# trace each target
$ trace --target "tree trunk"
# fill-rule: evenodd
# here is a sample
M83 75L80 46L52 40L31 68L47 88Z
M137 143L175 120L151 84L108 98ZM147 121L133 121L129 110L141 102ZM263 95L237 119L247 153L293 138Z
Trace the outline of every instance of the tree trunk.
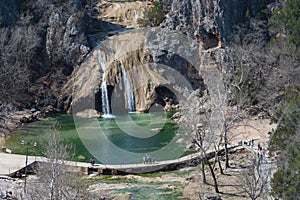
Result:
M205 161L202 157L201 164L202 178L202 182L203 184L207 184L205 172Z
M230 168L229 161L229 154L228 156L229 153L228 148L227 144L228 145L227 133L226 132L224 138L225 142L225 146L224 144L225 150L225 168Z
M223 171L220 159L220 156L217 157L218 161L218 164L220 169L220 173L223 174L224 174L224 171Z
M214 186L215 190L216 193L220 193L219 188L218 190L218 185L216 177L212 166L211 165L211 164L208 159L206 155L205 154L205 158L207 165L208 163L209 169L210 171L214 182Z
M205 150L203 148L200 144L196 142L195 144L201 149L203 156L203 160L206 161L204 162L208 164L210 172L212 176L214 183L215 192L217 193L221 193L220 192L218 188L218 185L217 180L215 174L213 170L213 166L212 168L211 163L209 163L208 157Z

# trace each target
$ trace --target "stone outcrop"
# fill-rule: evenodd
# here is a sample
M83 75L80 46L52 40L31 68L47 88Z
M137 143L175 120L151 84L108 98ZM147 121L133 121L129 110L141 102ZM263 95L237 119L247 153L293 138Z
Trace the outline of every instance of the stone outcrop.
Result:
M104 21L108 21L117 24L121 25L127 28L135 28L139 27L138 23L138 19L143 17L143 13L144 11L147 7L147 3L145 2L140 1L134 2L104 2L106 1L99 3L99 13L101 13L100 17L99 18Z
M45 40L47 54L51 60L53 65L58 65L64 62L67 67L65 68L66 72L65 72L68 76L72 71L74 66L79 65L90 51L88 45L86 36L83 36L86 30L85 24L86 20L83 15L83 12L79 10L74 13L70 15L65 12L60 8L56 8L54 12L51 12L48 21L48 25L46 35L46 42Z
M197 38L202 43L203 47L207 49L212 47L216 47L222 43L226 42L229 38L235 25L245 21L248 17L257 15L271 0L255 1L249 1L243 0L239 1L233 0L187 0L183 1L179 0L174 0L172 4L171 9L164 23L160 27L172 30L177 30L193 38Z

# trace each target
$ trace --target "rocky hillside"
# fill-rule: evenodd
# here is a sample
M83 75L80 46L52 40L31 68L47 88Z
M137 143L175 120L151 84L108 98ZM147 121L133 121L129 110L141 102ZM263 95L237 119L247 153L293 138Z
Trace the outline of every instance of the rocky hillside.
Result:
M44 111L71 111L72 102L76 102L89 96L99 96L101 92L100 86L102 82L101 78L104 73L97 64L96 42L102 41L106 38L137 26L137 17L142 15L144 9L153 7L143 2L136 2L114 3L108 2L75 0L61 1L57 0L48 2L24 0L2 1L0 12L2 40L0 53L7 56L1 58L1 73L7 75L2 77L0 88L3 92L0 101L4 106L9 102L20 108L33 108ZM230 75L229 81L235 81L243 70L247 72L247 78L230 90L230 104L241 107L258 105L261 111L279 101L282 87L273 84L273 79L280 79L281 75L272 70L272 66L278 65L273 57L267 55L270 59L258 55L271 37L266 20L270 14L266 10L273 8L270 0L256 1L193 1L161 0L166 17L160 25L161 31L176 30L192 38L199 43L200 52L194 52L194 57L204 66L215 66ZM174 100L174 95L162 85L169 84L161 77L164 72L159 65L165 65L175 70L188 80L193 89L199 89L202 93L206 88L203 79L203 74L198 69L200 65L194 66L170 50L158 49L165 45L176 47L176 39L166 42L163 35L156 34L153 40L147 43L147 48L143 47L115 60L113 53L107 59L110 63L106 72L110 95L121 77L121 60L128 72L138 65L151 64L137 73L143 74L140 78L145 79L145 85L135 92L136 107L138 111L147 111L155 102L164 106L169 105L169 99ZM241 39L253 38L257 42L256 48L245 46L233 47L233 44L249 44ZM265 98L265 86L272 87L275 92L271 100ZM96 102L96 110L101 113L101 98L95 98L100 100ZM123 40L132 40L133 44L139 40L125 35ZM129 75L129 82L133 85L137 78ZM251 56L245 57L242 53L255 56L256 62L251 62ZM243 67L239 66L240 58L247 62ZM9 66L14 66L17 70L8 71ZM130 47L122 47L127 51L131 51ZM279 81L284 86L285 78ZM13 77L23 81L13 81ZM121 48L119 44L114 53ZM236 52L233 48L242 48ZM33 37L18 37L21 35ZM236 55L229 55L232 51ZM242 23L239 29L235 28ZM238 92L239 99L235 96ZM270 115L275 113L268 111Z
M53 111L63 111L57 99L60 95L60 91L67 79L74 69L80 65L95 45L94 40L93 33L103 31L109 31L122 28L122 26L104 22L93 17L98 11L96 6L96 2L79 0L59 1L51 1L45 2L41 0L37 1L25 0L16 0L12 1L0 1L0 31L2 36L0 43L1 48L0 53L2 55L0 59L1 65L0 74L5 76L1 76L1 81L0 88L3 93L0 98L0 103L4 106L10 103L18 109L35 107L40 110L49 109Z
M200 1L190 0L185 1L175 0L171 4L171 9L164 23L160 27L172 30L177 30L193 38L197 38L202 44L205 49L215 47L229 40L233 31L234 26L240 23L245 22L251 17L254 17L260 14L272 0L254 1L237 1L233 0L225 1L214 1L204 0Z
M107 21L111 22L115 24L119 24L127 28L138 28L139 26L137 20L142 17L145 10L150 4L148 6L146 2L136 1L138 2L105 2L105 1L98 4L99 11L100 15L98 16L100 20Z
M193 52L201 56L197 58L207 67L207 63L221 67L222 60L216 57L224 57L225 52L215 47L224 47L224 43L232 37L233 27L242 22L246 22L249 18L257 16L264 9L269 2L268 1L258 2L251 1L246 3L233 1L231 2L207 1L175 1L172 2L168 1L160 1L169 11L164 21L160 26L162 32L169 30L176 30L198 41L202 50L213 49L209 53ZM141 48L138 52L126 56L121 59L124 64L127 71L131 70L137 66L143 65L148 62L155 64L163 64L172 68L181 73L190 83L193 89L199 89L202 93L206 88L203 82L202 73L196 69L200 68L200 62L195 66L171 52L167 48L158 49L155 44L162 44L159 48L164 45L164 39L158 39L162 37L157 34L156 39L151 42L147 43L146 49ZM164 80L160 78L161 74L160 70L153 70L153 66L149 66L145 68L139 68L138 78L145 81L144 87L137 89L134 94L136 102L136 107L138 111L148 111L152 104L159 102L163 106L169 105L166 101L174 98L175 95L163 85L168 83ZM124 16L131 15L132 27L136 22L135 16L132 15L140 3L104 3L99 5L100 11L99 18L110 21L114 23L128 24L127 20L119 20ZM82 88L73 97L73 102L77 102L80 98L85 99L96 94L96 107L98 112L102 112L101 103L101 89L96 87L101 84L102 74L91 73L98 76L98 85L86 86L85 84L78 82L76 88ZM121 76L120 62L114 62L114 56L110 55L107 63L113 62L107 71L108 87L111 94ZM71 83L75 79L84 81L87 74L79 73L80 70L88 69L84 63L84 69L80 69L72 75ZM72 90L69 82L64 90L63 99L71 99L66 97ZM129 32L127 36L120 36L117 38L111 38L111 40L131 40ZM92 58L95 64L98 55L94 52L87 61L88 63ZM123 48L122 51L131 51L128 47L124 49L121 44L112 52L117 52L119 48ZM137 77L129 77L132 86L136 81ZM168 47L176 45L176 39L173 41L169 41ZM88 93L83 88L93 88ZM132 38L135 38L135 42L140 41L132 34ZM95 71L101 71L99 66ZM71 105L69 101L64 105ZM80 85L85 85L85 87L80 87ZM65 108L70 110L70 106ZM120 12L111 12L118 10ZM158 77L159 81L155 81Z

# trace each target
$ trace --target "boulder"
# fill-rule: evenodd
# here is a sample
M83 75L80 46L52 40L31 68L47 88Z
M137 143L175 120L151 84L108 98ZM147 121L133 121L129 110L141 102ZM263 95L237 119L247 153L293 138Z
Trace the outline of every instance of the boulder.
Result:
M222 200L220 196L211 195L209 194L205 194L204 196L204 200Z
M21 117L20 120L21 123L30 123L31 122L29 118L25 117Z
M180 112L176 112L171 118L171 119L177 121L175 120L179 120L181 116Z
M79 112L76 113L76 116L87 118L97 118L101 116L100 113L99 114L96 110L90 109L89 109Z

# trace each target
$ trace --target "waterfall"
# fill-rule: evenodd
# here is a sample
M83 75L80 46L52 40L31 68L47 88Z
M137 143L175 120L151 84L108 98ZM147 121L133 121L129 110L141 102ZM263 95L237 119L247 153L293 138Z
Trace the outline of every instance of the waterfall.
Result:
M127 76L125 68L121 60L119 60L121 64L122 74L124 80L125 92L126 92L127 104L129 112L134 112L135 110L135 105L133 93L129 80Z
M101 56L100 45L101 44L97 43L98 53L98 62L102 70L102 78L101 91L102 103L102 107L103 117L110 117L111 115L110 107L109 102L107 86L106 82L105 71L105 64Z
M139 17L139 14L135 8L134 13L134 21L136 24Z

